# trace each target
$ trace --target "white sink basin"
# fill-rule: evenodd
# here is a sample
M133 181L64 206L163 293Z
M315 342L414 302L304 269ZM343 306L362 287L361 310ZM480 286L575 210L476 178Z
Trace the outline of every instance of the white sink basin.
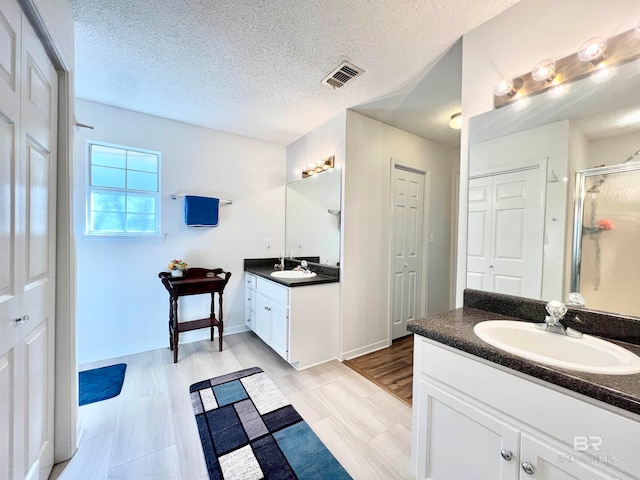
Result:
M300 279L311 278L317 275L315 272L308 272L292 270L286 270L282 271L276 271L271 273L271 276L278 278L291 279Z
M640 357L628 350L610 342L592 336L586 335L580 338L575 338L549 332L536 328L535 324L527 322L494 320L482 322L475 325L474 332L479 338L492 346L527 359L549 365L572 370L600 374L619 375L640 373Z

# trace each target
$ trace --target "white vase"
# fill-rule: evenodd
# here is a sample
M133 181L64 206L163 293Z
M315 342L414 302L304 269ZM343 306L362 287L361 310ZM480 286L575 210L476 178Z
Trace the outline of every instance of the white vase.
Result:
M177 269L173 269L172 271L171 269L171 276L174 277L183 277L185 271Z

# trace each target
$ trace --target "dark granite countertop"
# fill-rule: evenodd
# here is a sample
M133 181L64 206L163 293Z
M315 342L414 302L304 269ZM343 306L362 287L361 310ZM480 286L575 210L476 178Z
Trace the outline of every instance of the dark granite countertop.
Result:
M410 322L407 329L414 333L505 367L615 406L636 414L640 414L640 374L630 375L609 375L593 374L551 367L510 354L487 344L475 335L473 328L477 323L488 320L524 320L488 311L467 307L457 309ZM640 356L640 345L615 341L614 342Z
M277 271L272 267L279 261L273 257L268 259L245 259L244 264L244 271L280 284L289 287L296 287L339 282L339 268L325 266L315 263L309 263L309 270L316 272L316 276L308 278L293 279L281 278L271 276L272 272ZM288 270L295 268L301 262L295 260L285 259L285 269Z

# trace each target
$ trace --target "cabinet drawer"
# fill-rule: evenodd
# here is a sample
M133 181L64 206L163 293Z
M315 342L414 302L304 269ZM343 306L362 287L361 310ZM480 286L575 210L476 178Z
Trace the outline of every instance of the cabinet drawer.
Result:
M257 291L261 294L267 297L271 300L275 302L279 303L283 305L288 305L289 301L289 289L286 287L277 284L268 280L261 278L257 278Z
M249 311L255 312L256 300L256 291L247 289L245 292L246 302L246 309Z
M253 331L255 331L256 319L256 315L254 311L247 311L246 314L246 319L245 323L247 327L248 327Z
M253 290L257 289L256 288L256 282L257 278L256 276L252 274L247 273L245 274L246 282L246 288Z

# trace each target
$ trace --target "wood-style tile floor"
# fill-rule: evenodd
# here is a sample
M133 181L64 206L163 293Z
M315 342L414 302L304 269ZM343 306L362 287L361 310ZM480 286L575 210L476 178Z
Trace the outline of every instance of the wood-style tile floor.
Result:
M203 480L208 478L189 395L189 386L195 382L256 365L264 370L354 479L413 479L410 467L411 408L340 362L333 361L297 372L252 333L225 336L223 352L217 352L217 342L204 341L181 345L179 362L173 365L171 351L164 349L83 365L81 370L125 362L127 369L123 389L119 397L80 407L79 415L84 430L78 451L70 461L55 466L49 480L75 480L110 479L135 480L149 478L158 479Z
M412 402L413 346L413 334L394 340L391 347L352 359L343 363L356 371L410 406Z

